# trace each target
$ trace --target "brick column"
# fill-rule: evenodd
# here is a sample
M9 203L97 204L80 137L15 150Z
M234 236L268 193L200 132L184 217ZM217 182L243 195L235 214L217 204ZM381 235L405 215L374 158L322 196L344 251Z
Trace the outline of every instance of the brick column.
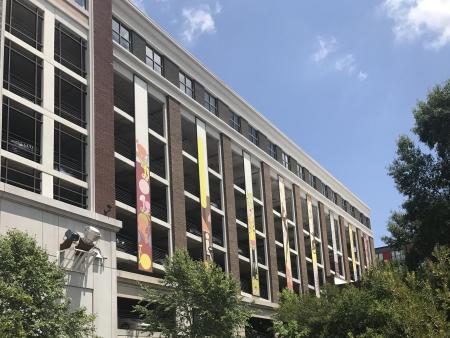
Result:
M266 163L262 162L261 164L262 174L264 207L266 226L266 235L268 255L268 260L271 290L271 294L272 302L277 303L279 298L279 291L278 272L276 252L275 235L275 229L273 217L272 190L271 184L270 167Z
M294 198L295 212L296 214L298 242L299 251L300 269L301 280L303 293L308 293L308 282L307 271L305 247L304 232L303 234L304 227L303 225L304 217L308 217L307 215L303 215L303 212L301 204L301 192L300 187L294 184L293 186Z
M321 228L321 234L322 242L323 258L324 262L325 274L327 278L331 276L330 269L329 250L328 246L328 242L327 225L325 212L323 203L319 202L318 201L319 213Z
M233 165L232 158L231 141L229 137L221 133L222 160L223 178L224 199L225 205L225 212L226 234L228 242L227 244L228 260L228 266L230 274L231 275L238 280L240 280L239 260L238 253L238 244L236 222L236 214L235 205L234 186Z
M107 205L111 205L112 209L108 214L109 217L115 217L115 186L114 139L114 114L113 77L112 28L111 24L112 18L112 0L104 0L102 1L92 1L93 29L93 51L94 65L93 69L94 101L93 121L94 125L94 154L91 154L91 160L95 160L95 212L102 214L108 209Z
M359 251L358 250L359 255L359 259L361 270L361 272L365 271L364 265L368 263L366 262L365 261L365 257L364 253L363 248L362 234L360 229L358 228L356 228L356 234L358 243L358 247Z
M346 231L345 222L343 217L339 215L339 226L342 240L342 244L343 248L342 249L344 264L345 277L348 283L349 282L350 282L351 277L350 272L350 268L348 258L347 246Z
M181 108L179 103L169 96L167 98L167 113L168 135L169 164L170 186L171 218L173 230L173 245L174 249L179 248L187 248L186 225L185 205L184 186L183 158L182 153L182 140L181 117Z

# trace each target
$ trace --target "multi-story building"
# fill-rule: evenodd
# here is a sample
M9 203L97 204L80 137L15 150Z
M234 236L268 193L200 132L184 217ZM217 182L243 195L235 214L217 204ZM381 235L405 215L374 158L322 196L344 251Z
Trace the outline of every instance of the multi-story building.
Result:
M97 315L96 326L100 337L128 336L140 326L130 310L140 297L139 282L157 286L164 273L163 261L177 248L185 248L196 259L213 261L241 282L242 293L255 309L254 324L263 326L272 313L282 289L286 287L297 293L311 292L318 295L323 284L356 281L375 258L369 207L220 80L127 0L1 0L0 102L2 107L1 138L0 233L14 227L29 232L69 274L67 289L74 306L84 306ZM66 230L81 233L86 226L95 227L101 236L93 253L88 247L61 244L67 236Z

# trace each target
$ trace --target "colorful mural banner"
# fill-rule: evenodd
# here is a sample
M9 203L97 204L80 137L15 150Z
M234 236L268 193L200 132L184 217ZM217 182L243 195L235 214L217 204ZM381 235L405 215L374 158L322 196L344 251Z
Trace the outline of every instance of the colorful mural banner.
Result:
M213 262L213 247L211 223L211 211L210 202L209 183L208 166L206 132L206 126L204 122L196 118L197 139L198 155L198 168L200 188L201 219L202 225L203 255L204 262Z
M246 195L247 217L247 221L249 241L250 260L251 278L252 291L252 295L256 296L260 296L259 275L258 269L257 248L256 238L255 221L254 211L253 190L252 178L251 163L251 158L249 154L243 151L244 166L245 188Z
M290 252L289 237L289 227L287 219L287 209L285 192L285 188L284 179L280 176L278 177L279 187L280 200L281 214L282 224L283 238L284 254L286 275L287 287L289 290L293 291L292 269L291 264Z
M313 210L311 196L307 194L307 205L308 215L309 227L310 237L312 262L313 266L314 281L314 285L316 296L320 296L319 274L318 272L316 242L314 230L314 225ZM318 215L317 218L318 220Z
M363 241L365 256L365 260L367 268L369 268L371 264L369 256L369 251L368 253L369 248L368 243L368 239L366 235L364 233L363 236Z
M354 243L353 236L353 231L352 226L353 225L349 224L348 229L349 233L349 237L351 249L352 264L353 268L354 279L356 282L357 278L357 273L356 256Z
M147 95L147 83L135 76L134 83L134 89L136 102L141 102L136 107L135 111L136 159L135 165L136 185L136 204L138 243L138 269L147 272L151 272L153 268L152 249L151 207L150 190L150 175L148 145L148 128Z
M333 251L334 267L336 273L336 277L339 273L339 267L338 260L337 245L335 229L335 218L333 212L330 211L329 214L331 228L332 240Z

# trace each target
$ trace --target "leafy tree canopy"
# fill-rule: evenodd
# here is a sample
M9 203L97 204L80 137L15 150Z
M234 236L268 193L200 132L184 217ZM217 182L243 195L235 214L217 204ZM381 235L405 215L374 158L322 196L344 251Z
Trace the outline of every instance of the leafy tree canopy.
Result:
M85 309L70 310L70 303L65 294L65 272L49 260L46 252L38 246L35 240L24 233L12 229L5 235L0 237L0 336L7 338L34 337L69 337L78 338L92 336L94 328L93 323L94 317L85 313Z
M425 101L419 101L414 111L415 125L412 131L418 137L418 142L414 142L410 137L402 135L397 142L397 156L389 168L389 175L393 177L399 192L406 197L402 206L404 210L392 213L388 226L391 235L382 239L389 245L395 247L411 246L407 256L407 262L410 267L416 266L426 258L431 256L433 249L437 244L450 246L450 79L441 86L437 86L430 91Z
M165 264L165 276L163 280L164 291L156 290L150 287L143 286L144 300L135 308L147 325L144 330L152 333L159 332L165 337L232 337L236 335L238 329L242 329L246 324L250 316L248 308L242 301L238 282L224 273L221 268L213 263L209 264L192 260L186 251L178 250Z
M332 286L326 287L320 298L310 295L297 295L286 290L282 293L280 306L276 316L275 329L280 338L321 337L356 337L360 338L373 337L418 337L450 337L450 327L448 319L449 309L450 251L447 247L435 251L434 261L428 259L418 272L409 273L404 269L386 264L374 268L364 275L360 285Z

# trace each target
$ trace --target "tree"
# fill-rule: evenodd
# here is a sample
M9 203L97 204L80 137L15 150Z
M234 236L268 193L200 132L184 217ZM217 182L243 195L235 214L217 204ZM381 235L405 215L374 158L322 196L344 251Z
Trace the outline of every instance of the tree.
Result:
M425 259L430 257L435 245L450 245L450 79L441 86L435 87L429 92L426 101L419 101L414 111L415 125L412 131L418 138L418 145L410 138L404 135L400 137L397 143L397 157L389 167L389 175L393 177L399 192L406 197L402 207L402 211L393 213L388 224L390 236L382 239L389 245L398 248L408 245L407 264L411 267L417 266Z
M362 279L359 285L348 285L341 287L332 285L325 288L320 298L310 295L297 295L286 290L282 293L274 327L280 338L319 337L356 337L360 338L373 337L450 337L450 328L448 317L450 267L449 269L450 251L447 247L435 251L434 261L428 259L419 272L407 272L405 268L382 264L371 269Z
M165 264L165 275L163 281L164 291L158 291L153 288L142 286L144 293L144 299L135 309L140 315L144 322L148 325L145 330L152 333L161 332L164 337L233 337L239 329L245 326L250 316L248 308L242 301L238 282L224 273L219 266L213 263L207 263L192 260L186 251L178 250Z
M24 233L12 229L5 235L0 237L0 336L7 338L34 337L71 337L78 338L92 336L94 329L93 324L94 316L86 314L85 309L70 310L70 303L65 294L65 272L49 260L46 252L38 246L35 240Z

